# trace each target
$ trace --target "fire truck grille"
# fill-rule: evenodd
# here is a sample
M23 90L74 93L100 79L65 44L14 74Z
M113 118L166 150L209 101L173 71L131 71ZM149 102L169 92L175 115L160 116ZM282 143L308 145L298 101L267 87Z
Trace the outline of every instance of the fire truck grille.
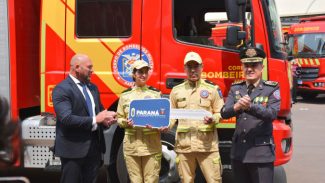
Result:
M302 67L298 68L297 69L296 73L297 72L300 79L305 80L313 80L317 78L318 78L319 74L319 68L300 68Z
M54 144L55 134L56 136L55 130L55 126L50 126L44 125L45 118L41 116L37 116L26 119L22 123L22 137L24 144L24 167L39 168L44 168L48 165L60 165L60 159L54 156L52 151L50 149Z

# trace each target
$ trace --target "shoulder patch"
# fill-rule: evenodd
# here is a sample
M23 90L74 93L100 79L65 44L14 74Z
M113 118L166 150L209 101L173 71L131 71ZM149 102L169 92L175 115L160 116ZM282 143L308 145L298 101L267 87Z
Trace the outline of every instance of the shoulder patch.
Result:
M205 82L211 85L215 86L215 84L211 81L206 79L205 81L204 79Z
M151 90L158 92L160 92L160 90L158 90L158 89L151 86L147 87Z
M132 88L129 88L125 90L121 93L125 93L128 92L132 90Z
M244 81L246 80L239 80L234 82L233 81L232 85L240 85L246 82Z
M278 82L274 81L263 81L265 85L266 85L274 87L278 85Z

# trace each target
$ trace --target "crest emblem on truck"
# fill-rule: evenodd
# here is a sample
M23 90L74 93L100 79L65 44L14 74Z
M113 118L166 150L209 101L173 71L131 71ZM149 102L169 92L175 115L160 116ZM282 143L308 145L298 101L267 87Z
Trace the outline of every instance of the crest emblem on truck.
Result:
M132 72L132 64L137 60L141 59L147 62L148 62L149 66L150 66L151 70L149 70L149 78L153 70L153 64L152 57L148 50L142 46L140 52L140 45L136 44L127 44L129 45L125 45L118 49L113 58L112 67L114 78L121 84L127 87L131 86L133 85Z

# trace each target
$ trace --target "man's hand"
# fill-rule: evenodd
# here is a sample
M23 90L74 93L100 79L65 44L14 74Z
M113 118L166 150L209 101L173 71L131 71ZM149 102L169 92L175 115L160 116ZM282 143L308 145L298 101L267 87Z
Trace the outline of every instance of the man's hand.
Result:
M130 127L133 127L134 123L132 119L128 119L127 121L127 125Z
M234 110L237 111L241 110L245 110L249 109L251 104L251 100L249 96L248 95L244 95L246 96L240 98L234 106Z
M158 128L159 131L163 133L169 132L167 131L169 130L168 126L165 126Z
M211 117L205 116L204 118L204 122L205 124L209 124L213 122L213 118Z
M116 112L104 110L102 111L101 112L97 114L96 119L96 123L98 124L102 124L107 127L108 126L112 125L112 124L116 123L117 119L116 118Z

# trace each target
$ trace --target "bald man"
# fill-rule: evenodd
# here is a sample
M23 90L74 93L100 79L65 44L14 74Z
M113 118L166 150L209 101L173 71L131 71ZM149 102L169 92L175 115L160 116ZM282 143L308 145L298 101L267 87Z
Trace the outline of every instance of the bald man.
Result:
M77 54L72 57L70 64L70 71L69 76L54 88L52 96L54 107L57 119L56 128L55 151L55 155L61 158L62 168L61 183L89 183L96 182L98 171L102 163L102 153L105 153L105 141L103 133L103 128L108 126L116 122L116 113L114 112L105 110L101 103L98 88L89 81L93 72L93 67L91 59L87 55L81 54Z

